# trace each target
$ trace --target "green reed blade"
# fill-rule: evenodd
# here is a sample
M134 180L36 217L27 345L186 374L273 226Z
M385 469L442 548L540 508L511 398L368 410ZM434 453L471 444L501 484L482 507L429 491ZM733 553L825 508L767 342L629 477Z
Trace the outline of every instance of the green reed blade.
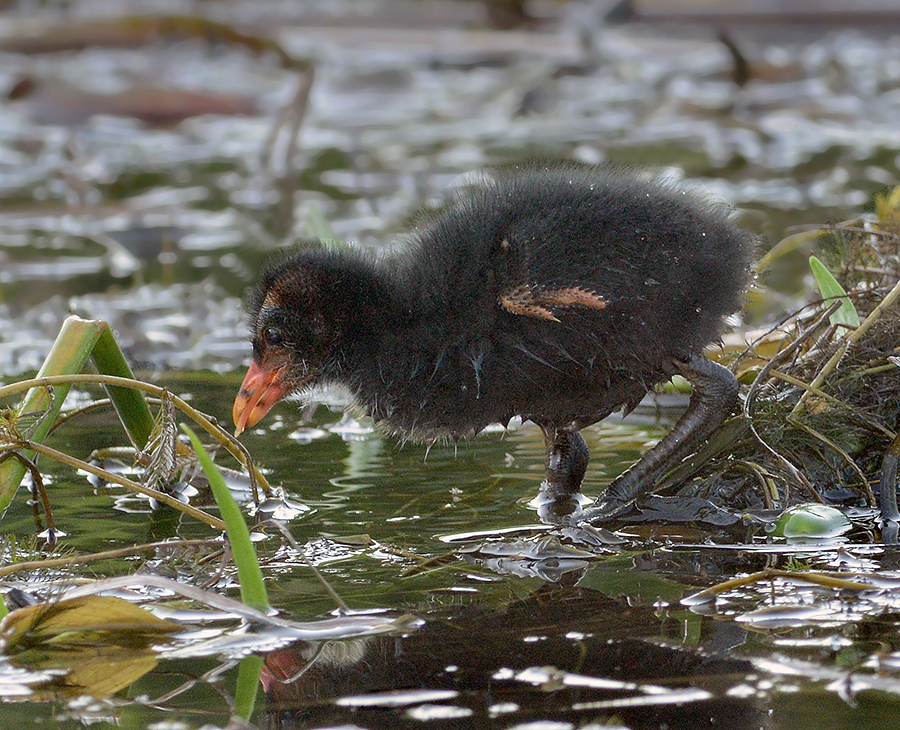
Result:
M257 697L263 665L263 656L251 655L243 658L240 663L236 682L234 699L235 709L235 715L249 722L251 718Z
M226 527L226 531L231 545L239 580L242 602L260 611L267 612L270 608L262 574L249 531L239 508L218 469L208 454L197 436L185 423L180 426L189 437L206 476Z
M39 377L79 373L83 367L106 324L101 322L84 320L70 316L64 323L60 332L38 374ZM31 440L43 441L60 412L70 386L61 384L53 389L52 396L45 388L34 388L28 391L15 416L19 424L27 423L30 415L40 418L28 435ZM25 467L17 460L12 459L0 465L0 513L8 507L25 473ZM29 459L34 457L33 452L23 452Z
M146 446L154 426L154 419L143 394L139 391L132 388L117 386L105 386L108 394L121 421L135 446L140 449ZM134 379L134 375L121 350L110 328L107 324L102 330L91 353L92 359L98 371L102 374Z
M98 370L103 374L133 379L133 375L107 323L99 320L87 320L73 316L66 319L37 377L80 374L88 359L92 358ZM60 412L71 385L55 385L51 394L46 388L34 388L29 390L20 406L14 412L15 425L32 441L43 442ZM129 388L109 387L108 393L130 437L137 447L141 448L146 444L153 427L153 418L142 394ZM12 459L0 464L0 514L6 509L12 500L25 474L25 468L18 460ZM25 456L33 459L33 452L22 450Z
M829 320L832 325L844 324L856 329L860 324L859 316L853 304L840 284L820 260L814 256L810 256L809 263L821 294L824 299L841 297L841 307L831 315Z

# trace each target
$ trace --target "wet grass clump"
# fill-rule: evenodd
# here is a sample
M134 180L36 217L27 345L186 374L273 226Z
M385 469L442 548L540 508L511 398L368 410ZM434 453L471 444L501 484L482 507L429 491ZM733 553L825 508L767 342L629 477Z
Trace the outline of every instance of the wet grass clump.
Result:
M820 281L820 289L828 296L808 302L771 329L758 334L732 363L741 381L748 384L741 413L732 423L744 423L747 429L734 429L733 442L708 464L705 472L690 487L693 493L728 503L732 509L780 508L803 502L821 502L848 507L880 507L888 518L895 481L881 479L884 465L898 445L896 431L900 409L900 252L900 187L876 198L875 213L822 228L803 238L812 243L846 296L834 296ZM857 317L844 315L849 300ZM773 249L776 259L778 250L786 248L784 241ZM881 489L887 499L878 500Z

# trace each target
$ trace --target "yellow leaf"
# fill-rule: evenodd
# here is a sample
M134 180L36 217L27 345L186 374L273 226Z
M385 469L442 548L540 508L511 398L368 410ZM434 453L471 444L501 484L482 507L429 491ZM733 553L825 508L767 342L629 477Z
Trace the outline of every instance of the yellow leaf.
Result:
M60 645L68 643L77 644L98 640L116 643L116 639L124 639L127 644L132 646L180 629L176 624L157 618L141 607L115 597L90 596L26 607L9 613L0 623L0 647L7 655L45 643Z
M36 686L29 700L40 701L89 695L98 698L108 697L131 684L156 666L157 654L151 647L170 633L181 630L178 625L158 618L139 606L115 597L91 596L26 607L9 613L0 623L0 646L13 664L31 670L56 670L62 673Z

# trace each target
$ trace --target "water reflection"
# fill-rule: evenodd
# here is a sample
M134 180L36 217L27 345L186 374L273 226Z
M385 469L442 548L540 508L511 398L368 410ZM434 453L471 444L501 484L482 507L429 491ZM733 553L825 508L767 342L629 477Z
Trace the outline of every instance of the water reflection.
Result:
M694 728L706 726L756 729L768 726L767 713L756 688L744 693L731 691L735 676L746 676L752 668L749 662L725 658L722 652L741 641L739 630L723 642L721 624L697 619L690 631L694 642L665 645L633 637L665 634L675 629L650 608L630 608L591 589L560 584L548 585L495 611L475 605L432 612L425 627L409 636L315 645L307 643L269 653L264 674L269 728L321 727L348 724L370 728L419 727L423 719L439 720L442 727L510 727L539 719L542 727L576 728L587 722L605 725L615 720L630 728ZM708 642L714 652L703 651Z

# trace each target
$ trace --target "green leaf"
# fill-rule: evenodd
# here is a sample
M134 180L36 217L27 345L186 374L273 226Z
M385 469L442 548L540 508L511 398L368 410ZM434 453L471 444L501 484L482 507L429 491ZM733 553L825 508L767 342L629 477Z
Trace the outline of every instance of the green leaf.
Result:
M147 443L154 425L154 420L143 394L132 388L109 385L106 389L118 416L136 447L142 449ZM91 352L91 357L97 369L101 374L134 379L132 371L109 326L105 322Z
M820 260L814 256L810 256L809 263L823 298L827 299L841 297L841 307L830 316L831 325L847 325L855 329L860 323L860 318L853 304L843 288Z
M66 319L37 377L79 374L89 358L93 358L95 365L102 374L133 379L133 375L107 323L99 320L86 320L73 316ZM37 425L27 434L30 440L42 443L59 414L71 386L58 385L51 391L46 388L32 388L16 411L16 418L34 419ZM107 389L114 406L135 445L139 448L143 448L153 427L153 418L142 394L129 388L112 386ZM17 460L10 460L0 465L0 514L6 509L12 500L25 474L25 467ZM34 458L33 452L25 450L22 454L28 458Z
M182 424L182 429L189 437L196 452L202 468L210 484L211 489L225 524L238 573L242 602L262 612L267 612L270 608L262 574L246 523L239 508L218 469L194 432L187 425Z
M263 657L255 655L251 655L243 658L240 663L236 682L235 695L235 714L245 720L250 721L258 694L259 682L264 662Z

